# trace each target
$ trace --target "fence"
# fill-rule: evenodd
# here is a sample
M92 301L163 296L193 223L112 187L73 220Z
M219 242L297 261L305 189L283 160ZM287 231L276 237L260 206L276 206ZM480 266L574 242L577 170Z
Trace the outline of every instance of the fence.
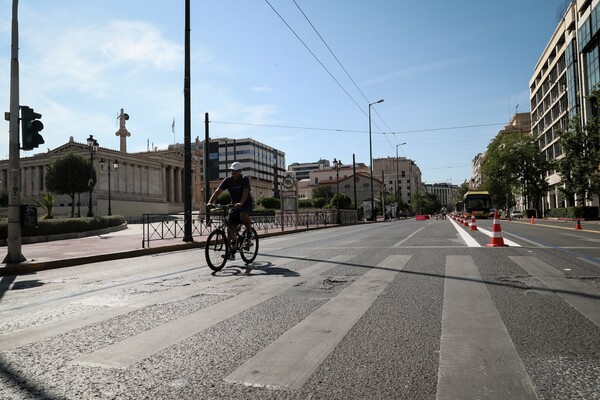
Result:
M294 213L284 213L278 212L273 215L252 215L253 227L259 232L267 233L274 230L279 230L283 231L287 228L297 229L333 225L337 223L338 216L336 210L325 210L321 211L310 211ZM142 247L150 247L150 241L168 239L183 238L185 234L185 227L184 214L142 214L143 232ZM209 234L212 229L220 224L223 217L221 214L206 216L208 215L195 213L192 217L192 237L198 237ZM357 212L353 210L340 210L339 219L342 224L349 224L358 222L357 217Z

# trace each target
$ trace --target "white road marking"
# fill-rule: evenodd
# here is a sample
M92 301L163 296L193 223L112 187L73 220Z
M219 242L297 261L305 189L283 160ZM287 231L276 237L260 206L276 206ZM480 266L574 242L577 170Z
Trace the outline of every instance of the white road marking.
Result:
M446 270L439 369L436 400L477 399L490 398L503 400L524 399L537 399L533 385L514 346L490 295L471 256L446 256Z
M392 255L355 281L354 283L340 292L338 296L328 302L234 371L225 380L231 382L236 382L251 386L274 387L285 389L298 389L305 383L323 361L334 349L410 259L410 255Z
M77 363L116 368L123 368L140 361L187 338L219 323L271 298L280 294L289 288L311 277L335 267L336 263L349 261L354 256L340 255L328 261L315 264L300 271L300 276L277 278L216 304L154 328L89 354L83 354L75 358L73 362Z
M481 247L481 245L471 236L454 221L454 220L450 219L450 221L456 229L457 231L468 247Z
M529 256L510 256L509 258L530 274L542 282L551 289L558 290L557 294L563 298L569 304L599 327L600 327L600 292L592 287L575 279L569 279L565 277L563 273L538 258Z

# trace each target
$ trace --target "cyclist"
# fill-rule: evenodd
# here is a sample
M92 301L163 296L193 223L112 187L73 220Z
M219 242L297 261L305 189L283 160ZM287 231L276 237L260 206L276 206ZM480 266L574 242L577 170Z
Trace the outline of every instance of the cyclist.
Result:
M442 219L445 220L446 218L447 210L445 206L441 208L440 212L442 215Z
M217 189L211 196L207 204L207 208L210 209L217 198L223 191L227 190L231 197L231 202L235 205L229 215L229 222L235 230L241 222L246 228L246 239L251 241L252 237L250 215L253 209L253 199L251 195L250 179L242 174L242 165L238 162L233 162L230 167L231 175L223 180ZM235 259L235 253L227 255L231 259Z

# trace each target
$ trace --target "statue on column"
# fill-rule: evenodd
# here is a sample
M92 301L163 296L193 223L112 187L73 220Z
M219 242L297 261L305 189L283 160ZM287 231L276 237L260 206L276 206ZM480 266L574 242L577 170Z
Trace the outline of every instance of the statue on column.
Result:
M125 113L123 108L121 108L120 113L117 119L119 119L119 129L115 135L120 137L120 151L126 154L126 138L132 135L127 129L126 126L126 122L129 118L129 114Z

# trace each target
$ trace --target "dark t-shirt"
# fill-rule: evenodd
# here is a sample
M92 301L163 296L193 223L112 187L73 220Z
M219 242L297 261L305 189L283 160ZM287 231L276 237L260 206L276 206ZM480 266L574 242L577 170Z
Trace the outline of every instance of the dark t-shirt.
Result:
M242 175L241 179L235 180L230 176L222 181L218 189L227 190L231 197L233 203L239 203L241 199L243 190L247 188L250 192L250 181L248 177ZM242 205L251 204L253 199L249 193L246 203Z

